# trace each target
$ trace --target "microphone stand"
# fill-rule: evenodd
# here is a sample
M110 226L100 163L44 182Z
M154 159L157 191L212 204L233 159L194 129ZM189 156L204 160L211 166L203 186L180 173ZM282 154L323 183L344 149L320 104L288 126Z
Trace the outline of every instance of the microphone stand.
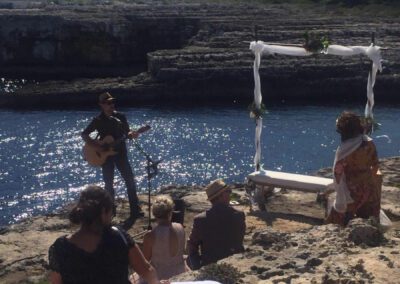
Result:
M157 175L158 173L158 164L163 160L153 161L148 153L144 151L143 147L135 140L134 139L134 144L137 149L145 156L147 163L146 168L147 176L148 196L148 228L146 229L150 230L152 229L151 222L151 179Z

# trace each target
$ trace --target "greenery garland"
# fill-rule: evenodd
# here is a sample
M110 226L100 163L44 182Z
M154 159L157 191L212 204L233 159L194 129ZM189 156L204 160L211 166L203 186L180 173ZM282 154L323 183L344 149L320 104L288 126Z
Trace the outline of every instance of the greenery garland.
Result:
M326 50L330 43L328 38L326 37L328 36L321 36L317 34L313 33L305 32L303 36L305 40L305 42L303 46L306 50L313 53L317 53L323 51L321 50Z
M367 134L371 134L372 132L380 129L381 124L377 122L374 118L370 117L361 117L361 122L363 126L367 133Z
M255 103L254 100L248 107L249 112L250 110L250 117L252 118L256 118L256 119L260 118L267 112L266 109L265 105L262 103L261 102L260 108L257 108Z

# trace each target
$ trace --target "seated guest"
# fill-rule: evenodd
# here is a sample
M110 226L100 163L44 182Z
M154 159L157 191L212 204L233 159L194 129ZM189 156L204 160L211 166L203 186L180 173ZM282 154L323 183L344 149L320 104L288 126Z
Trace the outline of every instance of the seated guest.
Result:
M364 134L364 129L360 117L353 112L345 111L338 117L336 124L336 130L341 136L341 143L336 152L333 168L336 196L335 200L326 220L327 223L335 223L344 226L353 218L357 217L364 218L374 217L378 218L380 211L381 191L382 179L378 167L378 158L375 146L371 138Z
M146 260L138 247L130 236L125 232L111 226L113 203L112 199L108 192L97 186L93 185L89 185L81 194L77 204L69 214L70 222L81 225L78 231L69 236L63 236L58 238L49 249L50 282L54 284L59 283L108 283L115 283L126 284L130 283L128 279L128 266L132 268L145 279L150 283L159 283L155 270Z
M155 269L159 278L166 279L189 270L184 260L185 242L185 232L182 224L171 222L174 206L174 201L168 196L163 195L156 197L152 206L152 212L158 224L149 232L144 236L143 251L145 258L149 261Z
M222 179L211 182L206 188L208 199L211 202L212 208L196 216L194 219L193 227L188 242L188 264L193 269L197 269L205 265L212 263L236 253L244 252L243 242L245 231L245 217L244 213L235 209L230 206L230 195L231 191Z

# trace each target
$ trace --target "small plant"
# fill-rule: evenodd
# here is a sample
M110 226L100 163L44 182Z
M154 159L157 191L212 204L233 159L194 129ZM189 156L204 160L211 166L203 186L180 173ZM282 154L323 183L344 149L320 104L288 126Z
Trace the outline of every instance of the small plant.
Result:
M257 108L255 103L254 100L248 107L249 112L250 110L250 116L251 118L255 118L257 119L262 117L266 112L266 108L264 104L262 103L261 102L260 108Z
M325 36L321 36L314 33L310 33L306 32L303 34L305 42L303 46L307 51L314 53L321 52L321 51L326 49L329 45L329 41L327 37Z
M380 125L374 118L370 117L361 117L361 122L363 126L366 131L367 134L371 134L372 132L380 129Z
M195 280L211 280L219 282L223 284L232 284L241 283L242 274L236 268L229 264L224 263L220 264L213 263L202 268L201 269L199 274Z
M33 283L38 284L50 284L50 282L46 279L40 279L40 281L39 279L37 283L36 281Z
M241 197L238 193L232 192L230 196L230 201L238 204L242 203L241 198Z
M400 183L391 183L390 185L399 189L400 189Z

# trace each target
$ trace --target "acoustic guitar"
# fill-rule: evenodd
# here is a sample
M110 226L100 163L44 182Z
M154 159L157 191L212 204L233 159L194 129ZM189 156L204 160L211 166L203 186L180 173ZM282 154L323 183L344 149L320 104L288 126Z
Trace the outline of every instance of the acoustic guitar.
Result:
M106 161L109 156L117 155L117 153L114 149L114 147L128 138L126 135L116 140L111 136L109 135L100 140L99 143L101 145L105 148L100 150L99 149L87 143L86 142L83 148L83 158L92 166L96 166L98 167L103 165ZM147 125L140 128L136 131L139 134L143 133L147 131L151 128L149 125Z

